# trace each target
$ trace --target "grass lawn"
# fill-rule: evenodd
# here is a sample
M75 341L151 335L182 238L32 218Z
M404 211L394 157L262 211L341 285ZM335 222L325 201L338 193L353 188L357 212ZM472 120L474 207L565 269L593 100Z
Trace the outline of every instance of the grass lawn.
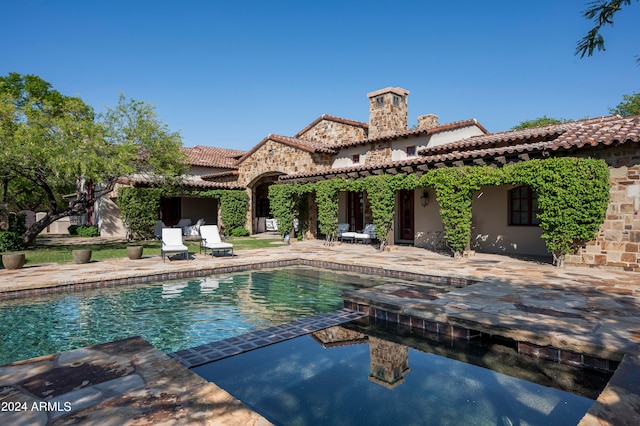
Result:
M101 242L91 243L91 238L88 238L80 244L69 244L65 242L65 238L60 238L60 242L53 242L46 245L41 243L34 249L23 250L26 255L26 264L30 265L44 263L70 263L73 261L71 251L77 249L92 249L92 259L97 261L114 258L127 258L126 247L131 244L123 242ZM239 237L226 240L234 245L234 250L243 250L270 247L276 245L283 245L282 239L270 239L250 237ZM137 245L142 245L144 248L143 256L156 255L160 255L160 241L152 240L131 243ZM188 247L190 252L200 252L199 241L192 241L186 240L185 243Z

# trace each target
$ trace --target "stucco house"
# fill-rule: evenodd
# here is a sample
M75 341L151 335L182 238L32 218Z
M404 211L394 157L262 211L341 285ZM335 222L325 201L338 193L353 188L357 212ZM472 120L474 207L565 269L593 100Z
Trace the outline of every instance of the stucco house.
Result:
M243 189L250 199L246 228L252 233L264 231L263 219L270 216L268 186L281 183L308 182L336 178L358 179L374 174L421 174L432 168L465 165L497 165L553 156L571 156L601 158L610 166L611 197L606 219L596 239L582 248L580 253L566 257L565 263L639 270L640 245L640 149L640 117L597 117L537 128L490 134L475 118L440 124L435 114L419 115L416 128L408 128L408 90L390 87L369 93L369 122L365 123L324 114L293 136L269 135L247 152L208 147L185 148L191 166L185 188ZM483 188L473 195L472 249L481 252L542 256L549 256L536 219L536 195L528 187L503 185ZM397 195L394 224L388 239L392 244L409 244L430 249L442 248L444 239L442 222L433 189L400 190ZM161 216L170 222L179 217L203 218L210 224L218 220L216 201L188 197L163 201ZM339 195L339 222L349 223L353 231L361 229L372 219L366 194L345 192ZM117 218L117 208L113 203L107 217ZM309 211L312 224L314 211Z

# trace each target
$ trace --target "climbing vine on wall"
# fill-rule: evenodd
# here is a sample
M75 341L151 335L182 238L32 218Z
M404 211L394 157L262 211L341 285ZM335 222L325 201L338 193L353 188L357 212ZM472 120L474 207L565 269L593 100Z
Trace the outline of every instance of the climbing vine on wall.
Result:
M154 225L158 219L158 214L160 207L160 201L163 195L164 190L160 188L147 188L123 187L118 190L118 195L117 204L121 212L121 217L127 233L127 240L139 240L153 238Z
M600 160L566 157L559 157L540 160L532 160L498 168L486 166L468 167L446 167L429 170L418 179L415 175L387 175L371 176L361 180L349 181L341 179L327 180L305 185L304 190L294 184L272 186L271 189L289 185L289 189L275 190L274 194L281 191L279 196L272 197L270 189L270 204L273 212L280 209L288 215L286 220L293 220L294 209L290 194L315 191L320 231L327 236L327 243L331 243L336 236L338 219L338 193L342 191L363 191L367 193L381 249L387 244L386 237L393 223L396 194L397 190L430 187L435 189L448 244L455 257L459 257L470 244L472 220L472 194L483 186L511 184L518 185L528 185L537 193L541 212L538 216L548 251L553 254L555 263L561 265L565 255L576 250L579 246L594 238L604 220L609 198L608 168L605 162Z
M565 254L574 252L581 246L595 237L601 224L604 222L610 194L609 174L607 164L601 160L564 157L558 157L519 163L509 167L505 177L508 183L529 185L538 195L540 227L543 231L542 237L545 241L548 250L553 256L555 265L562 266Z
M127 231L127 238L135 240L152 238L155 223L158 219L161 199L176 196L196 196L219 199L221 208L221 231L226 235L249 235L245 227L248 207L248 198L245 192L240 190L185 191L175 187L153 188L123 187L119 189L117 203L120 209L123 222Z

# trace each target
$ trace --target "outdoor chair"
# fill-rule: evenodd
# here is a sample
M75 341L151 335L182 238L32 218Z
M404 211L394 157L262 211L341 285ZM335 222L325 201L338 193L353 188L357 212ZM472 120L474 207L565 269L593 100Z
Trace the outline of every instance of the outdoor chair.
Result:
M184 219L180 219L176 225L174 225L174 228L180 228L182 231L184 236L185 234L186 236L186 230L192 223L191 219L187 218L182 218Z
M162 239L162 230L167 227L162 220L158 220L155 225L154 228L154 237L159 240Z
M354 238L355 242L369 243L373 241L376 237L375 232L375 225L373 224L367 224L364 229L361 233L355 233Z
M183 243L182 236L182 230L177 228L163 228L162 231L162 243L161 250L163 261L165 261L165 254L172 253L183 253L185 260L189 258L188 251L188 247Z
M200 254L204 248L205 255L207 250L211 250L212 257L215 252L230 252L231 256L233 256L233 245L229 243L222 242L218 229L217 225L204 225L200 227L200 237L201 235Z
M184 230L183 234L186 236L198 236L200 235L200 231L199 231L201 226L204 225L205 221L204 219L199 219L196 223L195 225L188 226L184 228Z
M350 227L349 223L340 223L338 224L337 235L337 239L340 241L353 241L353 235L355 235L355 232L349 232Z

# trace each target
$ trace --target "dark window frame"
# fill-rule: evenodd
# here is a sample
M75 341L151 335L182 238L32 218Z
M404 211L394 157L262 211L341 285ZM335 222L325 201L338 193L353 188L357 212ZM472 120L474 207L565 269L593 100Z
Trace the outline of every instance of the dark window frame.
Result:
M509 226L539 226L540 221L537 217L539 211L537 194L528 186L519 186L508 191L508 221Z
M415 156L416 154L416 148L418 148L414 145L410 146L407 146L405 150L407 156ZM412 150L412 152L409 151Z

